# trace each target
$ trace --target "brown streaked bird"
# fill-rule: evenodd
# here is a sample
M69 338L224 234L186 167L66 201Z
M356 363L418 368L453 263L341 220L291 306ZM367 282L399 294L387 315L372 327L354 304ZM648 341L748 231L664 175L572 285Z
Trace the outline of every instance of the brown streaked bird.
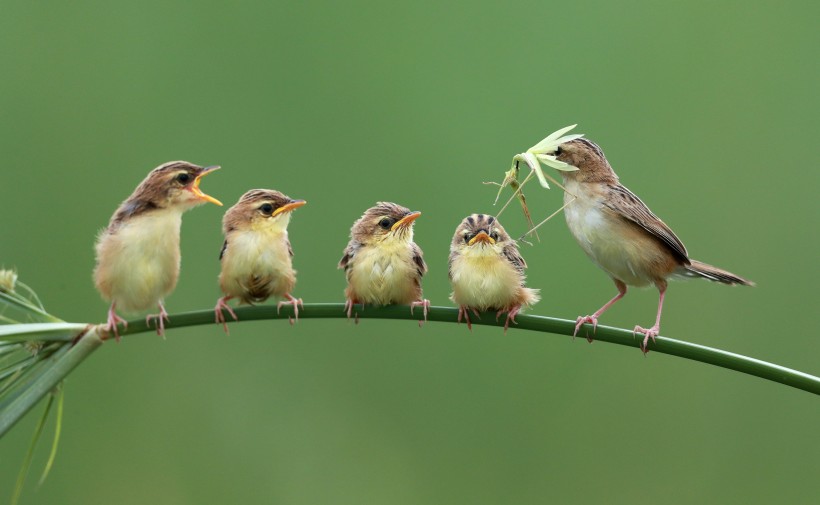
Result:
M226 334L228 330L222 309L226 310L237 321L236 313L225 303L232 298L239 298L241 303L251 304L265 301L272 296L287 298L277 303L277 311L284 305L293 305L294 318L298 321L299 307L303 301L291 296L296 280L296 272L292 266L293 251L288 236L288 228L292 211L306 204L305 200L295 200L278 191L266 189L255 189L247 192L226 213L223 219L223 231L225 238L220 254L221 268L219 283L224 296L219 299L215 307L216 322L222 324ZM292 325L295 320L289 318Z
M348 285L345 291L347 316L351 318L354 304L388 305L393 304L409 304L412 312L415 307L422 306L425 322L430 302L422 297L421 279L427 270L422 251L413 241L413 223L421 214L394 203L378 202L376 206L369 209L352 226L351 237L338 266L345 270Z
M457 228L451 242L448 269L449 276L453 289L451 300L459 306L458 322L466 318L467 326L472 329L468 311L472 311L477 316L480 311L495 310L497 320L504 311L507 315L504 327L505 333L511 322L515 323L515 317L523 308L539 302L539 290L525 287L525 276L524 271L527 265L520 253L516 242L510 237L496 217L482 214L474 214L465 218Z
M150 172L128 199L122 203L112 217L107 228L98 235L96 246L96 266L94 272L95 285L103 298L110 302L107 327L119 339L117 324L127 322L116 314L117 309L127 313L144 311L155 305L159 307L159 314L147 316L146 321L156 319L157 334L164 335L164 323L168 318L162 299L173 291L178 279L180 264L180 229L182 213L207 201L222 206L218 200L202 192L199 188L201 178L221 167L215 166L201 167L185 161L173 161L161 165Z
M599 147L589 140L578 138L553 147L547 154L578 169L574 171L561 171L566 189L564 200L567 206L564 210L567 224L573 236L587 255L612 278L619 293L592 315L577 317L575 335L584 323L592 323L594 332L599 317L616 302L626 294L627 285L640 287L652 284L659 290L659 300L655 324L648 329L637 325L632 332L645 335L640 348L646 353L648 342L659 334L663 303L669 279L699 277L725 284L754 286L753 282L722 269L691 259L684 245L669 227L659 218L633 193L622 184Z

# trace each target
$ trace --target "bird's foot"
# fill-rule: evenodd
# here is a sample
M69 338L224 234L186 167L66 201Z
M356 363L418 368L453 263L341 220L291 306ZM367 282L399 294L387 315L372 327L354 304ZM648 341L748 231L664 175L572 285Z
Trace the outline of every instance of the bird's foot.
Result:
M345 309L347 317L349 321L353 315L353 309L355 304L354 300L347 298L345 304ZM356 313L355 318L355 324L359 323L358 313ZM362 311L364 308L364 303L361 303Z
M294 315L293 317L289 317L289 321L291 325L298 321L299 307L302 306L303 308L303 303L302 299L298 299L294 297L287 292L284 296L288 299L280 301L277 305L277 315L283 305L290 305L293 307Z
M655 324L652 328L646 329L638 325L633 329L633 337L637 334L643 334L644 338L641 344L640 348L645 356L648 352L648 343L650 338L654 344L659 333L659 325Z
M573 333L573 338L575 338L578 332L582 326L586 323L591 323L593 326L593 335L597 329L598 319L596 315L588 315L586 316L579 316L576 321L575 329ZM587 341L591 343L594 341L587 331L586 337Z
M117 327L119 323L123 324L124 329L127 329L128 325L127 321L116 314L113 306L109 309L108 314L107 324L105 327L105 331L109 333L113 332L116 341L120 343L120 336Z
M466 320L466 325L467 323L468 330L472 331L472 326L469 315L469 308L460 304L459 309L457 322L460 324L462 319ZM477 310L472 309L474 313L478 316Z
M420 306L423 308L423 312L424 320L419 322L420 328L427 319L428 311L430 307L430 301L426 299L422 299L422 300L411 302L410 307L411 315L412 315L415 307Z
M165 309L161 303L159 304L160 312L157 314L150 314L146 316L146 324L149 328L151 325L151 320L154 319L157 333L160 336L165 337L165 322L170 322L168 314Z
M515 316L519 313L521 309L521 305L519 305L512 308L507 312L507 316L504 327L504 331L505 335L510 323L517 324L515 320ZM500 316L506 311L504 309L497 311L496 317L496 321L498 321Z
M232 309L226 302L233 297L226 296L219 299L214 309L215 313L215 320L216 324L222 324L224 330L227 335L229 335L229 331L226 320L222 311L225 310L231 315L235 322L239 320L236 314Z

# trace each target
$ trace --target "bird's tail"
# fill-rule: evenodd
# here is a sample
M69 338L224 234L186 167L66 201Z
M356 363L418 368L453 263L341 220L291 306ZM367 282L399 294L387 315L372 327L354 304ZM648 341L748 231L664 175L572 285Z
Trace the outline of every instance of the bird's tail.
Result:
M683 275L690 277L701 277L709 280L731 285L737 285L754 286L755 283L732 273L696 260L690 260L690 264L683 267Z

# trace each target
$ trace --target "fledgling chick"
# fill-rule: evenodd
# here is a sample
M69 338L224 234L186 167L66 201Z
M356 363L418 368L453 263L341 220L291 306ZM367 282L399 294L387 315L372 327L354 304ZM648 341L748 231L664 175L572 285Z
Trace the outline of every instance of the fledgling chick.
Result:
M292 266L293 251L288 238L288 227L292 211L306 204L305 200L294 200L278 191L265 189L255 189L247 192L226 213L223 219L223 231L225 240L219 257L222 265L219 281L220 287L225 296L219 299L215 307L216 322L222 324L226 334L228 330L222 309L226 310L237 321L237 316L226 302L233 298L239 298L241 303L251 304L261 302L272 296L287 298L277 304L277 310L288 304L293 305L294 317L298 320L299 306L303 301L291 296L296 280L296 272Z
M466 318L467 325L471 330L470 311L477 315L480 311L497 310L496 319L503 313L508 312L504 327L505 333L511 322L515 323L515 316L525 307L539 302L539 290L524 287L526 262L520 254L516 243L507 233L495 217L482 214L474 214L465 218L457 228L451 243L449 259L449 276L453 289L451 300L459 306L458 322Z
M421 279L427 270L422 251L413 241L413 223L421 214L394 203L378 202L376 206L369 209L352 225L351 238L337 267L345 270L348 285L345 291L347 316L351 318L354 304L388 305L393 304L409 304L412 312L415 307L422 306L425 322L430 302L422 297Z
M576 334L584 323L592 323L594 332L599 316L626 294L627 286L645 286L653 283L659 291L659 302L655 324L649 328L635 326L633 332L645 335L640 348L646 353L648 342L659 334L660 322L665 293L670 279L699 277L726 284L753 286L753 282L721 269L690 258L684 245L669 227L660 219L634 194L622 185L600 148L589 140L579 138L556 146L547 154L578 169L574 171L561 171L566 188L564 200L567 205L564 211L568 226L573 236L587 255L612 278L618 290L618 294L593 314L577 318L575 330Z
M150 172L128 199L122 203L112 217L107 228L99 234L96 244L96 266L94 272L95 285L105 300L110 301L107 328L119 341L118 323L128 324L116 314L117 309L127 313L144 311L157 304L160 314L147 316L146 321L156 319L157 334L164 335L164 323L169 319L163 304L163 298L172 292L177 283L180 265L180 227L183 212L205 202L223 204L199 189L201 178L221 167L215 166L201 167L185 161L173 161L161 165Z

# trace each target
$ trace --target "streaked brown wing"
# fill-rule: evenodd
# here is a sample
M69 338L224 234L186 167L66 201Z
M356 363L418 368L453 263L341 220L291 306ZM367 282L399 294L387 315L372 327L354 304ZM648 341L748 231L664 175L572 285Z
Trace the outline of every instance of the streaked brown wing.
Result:
M648 232L669 248L672 253L685 264L690 264L686 248L670 228L647 207L637 196L624 186L619 184L609 188L608 198L604 199L604 206L611 211L636 224Z
M419 277L422 277L426 273L428 269L426 264L423 258L423 253L418 244L412 243L413 262L415 263Z
M524 275L524 269L527 268L527 264L521 255L517 247L512 242L503 248L503 255L514 267L520 274Z

